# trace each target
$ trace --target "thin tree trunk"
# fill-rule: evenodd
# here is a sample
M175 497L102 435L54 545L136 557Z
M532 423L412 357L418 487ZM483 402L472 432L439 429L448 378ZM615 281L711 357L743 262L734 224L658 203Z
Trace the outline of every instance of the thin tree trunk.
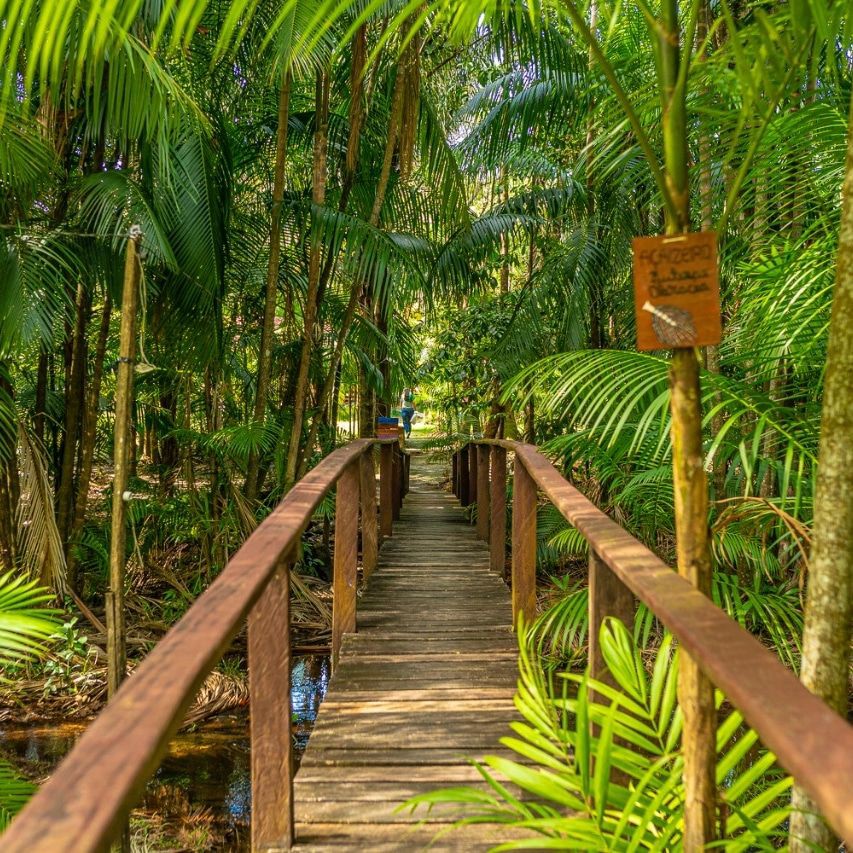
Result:
M257 381L253 418L256 423L263 424L271 376L273 343L281 250L281 227L287 147L287 131L291 85L291 72L285 71L282 81L279 96L275 162L273 184L270 236L270 245L258 366ZM255 500L260 489L259 476L259 454L253 451L249 458L244 491L249 500Z
M502 260L500 272L500 282L499 287L501 295L509 293L510 269L510 249L509 236L506 232L502 232L500 236L500 249ZM503 201L505 205L509 202L509 182L506 167L503 165L501 179L503 194ZM532 229L531 231L531 247L532 245Z
M362 364L358 365L358 396L359 400L358 415L359 437L370 437L374 435L375 394L369 386L367 373Z
M107 594L106 622L107 628L108 697L113 698L126 674L124 594L126 528L125 524L126 510L125 492L128 484L128 478L131 410L135 353L135 333L140 265L138 250L138 235L131 234L128 240L122 301L119 364L117 370L114 441L114 474L112 500L109 590Z
M67 372L68 383L66 387L65 400L66 407L65 428L57 501L57 524L63 546L67 557L75 496L74 481L74 471L81 415L84 404L86 361L86 328L89 306L89 298L85 287L81 284L77 288L75 323L72 337L70 366Z
M93 465L97 428L97 420L104 361L109 332L111 313L111 296L106 290L94 357L93 370L83 418L83 425L81 443L81 458L79 470L79 480L68 550L67 567L68 582L72 589L77 589L77 563L74 547L83 528L87 506Z
M43 445L45 437L45 424L48 378L48 352L42 347L39 352L36 386L34 421L34 432L39 444Z
M6 447L0 447L0 570L7 571L15 568L16 556L16 533L15 522L17 467L16 453L17 449L16 439L12 439ZM11 400L13 396L13 389L7 377L8 371L4 363L0 361L0 391Z
M285 471L285 490L289 489L295 481L299 460L310 364L312 355L314 331L318 310L317 298L319 283L322 246L317 227L311 235L308 281L304 315L304 325L299 368L295 386L294 415ZM314 142L312 203L318 207L324 204L326 191L329 99L329 79L327 71L317 73L316 90L316 124Z
M525 422L524 441L529 444L535 444L536 438L535 405L532 395L525 407Z
M853 103L851 99L845 178L842 193L842 210L835 284L824 385L812 545L805 616L801 681L842 716L846 716L853 591L853 399ZM814 849L834 850L838 843L831 831L819 816L815 805L803 789L795 788L793 798L794 813L790 825L790 849L796 853Z
M349 129L345 161L343 167L342 184L338 207L339 212L344 212L354 183L359 162L360 140L365 115L364 104L364 79L366 56L366 29L363 24L356 32L351 43L352 58L350 68L350 105L348 117ZM322 302L325 292L334 270L338 255L338 251L329 250L320 279L318 302Z
M699 159L699 191L702 231L710 231L713 227L713 194L712 171L711 136L707 120L702 118L699 123L698 141ZM699 50L706 40L711 22L711 15L707 0L702 0L698 13L696 33L696 49ZM725 460L714 460L713 471L714 495L716 499L722 499L725 495L725 479L726 475ZM719 347L715 345L704 348L704 363L707 370L714 373L720 373ZM725 414L719 411L714 417L712 423L712 431L716 434L720 432L725 422Z
M343 354L343 350L359 304L359 298L364 294L362 283L356 278L353 283L319 401L319 409L314 419L306 445L306 449L309 454L316 438L322 411L327 404L334 385L334 378ZM378 227L381 213L389 184L400 120L404 82L403 77L398 71L393 94L387 135L382 164L369 220L369 224L374 228ZM360 418L360 436L372 435L373 407L373 395L364 393L366 389L360 382L361 398L371 409L370 414ZM359 367L360 381L364 371ZM369 428L369 432L364 431L365 425Z
M196 489L193 462L192 446L189 442L184 442L181 452L182 460L182 470L186 488L195 503L196 497ZM188 375L185 383L184 396L183 429L188 432L192 427L192 377Z
M0 462L0 570L5 572L14 568L16 560L16 543L14 517L15 515L12 496L10 471L15 464L14 460Z
M670 373L676 545L678 572L707 596L711 596L711 564L708 531L708 485L704 470L699 362L694 348L673 349ZM678 700L684 716L682 747L684 762L685 808L684 850L701 850L716 838L716 718L713 686L689 654L682 654L679 664ZM673 208L667 205L666 232L674 235L690 231L690 215L685 87L678 87L680 68L680 32L677 0L662 0L659 43L665 176Z

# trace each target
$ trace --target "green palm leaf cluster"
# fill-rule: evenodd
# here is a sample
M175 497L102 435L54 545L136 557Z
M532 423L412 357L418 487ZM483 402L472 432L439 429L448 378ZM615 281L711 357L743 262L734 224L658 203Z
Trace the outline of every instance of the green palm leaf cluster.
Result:
M30 580L10 572L0 576L0 672L5 679L19 666L44 654L47 640L55 634L59 624L56 617L57 611L46 607L55 598L50 591L39 585L38 581Z
M442 804L458 804L460 815L457 825L486 822L529 832L530 837L499 845L492 849L654 850L681 851L684 801L680 744L682 720L676 699L678 653L667 636L657 650L651 671L647 673L641 653L624 625L616 620L606 620L600 633L601 648L613 685L571 673L545 674L525 630L520 631L519 681L515 704L522 719L510 724L513 734L500 740L518 759L488 756L476 764L488 787L441 789L411 799L406 806L415 809ZM783 832L789 809L781 804L792 782L776 769L774 755L760 749L756 733L746 727L739 712L724 713L718 726L716 779L720 798L721 836L726 850L774 849ZM718 709L724 698L717 694Z
M54 599L53 594L34 580L26 580L23 576L10 573L0 575L0 680L9 683L23 666L46 655L50 640L55 637L60 627L58 612L47 607ZM1 832L37 789L35 785L19 776L15 769L7 761L0 761L0 830Z

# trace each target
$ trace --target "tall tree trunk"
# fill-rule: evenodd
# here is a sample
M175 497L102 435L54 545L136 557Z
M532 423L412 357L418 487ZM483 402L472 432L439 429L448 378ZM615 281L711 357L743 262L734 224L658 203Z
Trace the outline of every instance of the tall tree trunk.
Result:
M509 236L506 232L502 232L500 236L500 250L502 261L500 272L499 290L502 295L509 293L510 285L510 245ZM504 165L501 170L502 198L504 205L508 204L509 198L509 181L507 171ZM532 245L532 236L533 232L531 228L531 247Z
M34 417L34 432L39 444L44 444L45 436L45 422L48 384L48 352L43 346L39 352L37 371Z
M67 377L65 400L66 411L64 436L57 502L57 525L67 557L75 494L74 462L77 457L77 440L84 403L86 363L86 328L89 310L89 297L86 288L81 284L77 288L75 321L71 344L71 357Z
M400 62L397 67L390 113L389 128L379 180L370 217L371 224L378 226L392 167L396 145L401 135L404 122L403 108L406 97L406 86L407 78L405 62ZM374 306L373 294L366 292L367 304L373 309L374 319L380 333L387 332L387 306L383 306L377 299ZM378 362L384 382L383 393L386 398L389 394L388 381L390 372L387 357L387 348L381 344ZM387 412L387 399L379 399L371 388L369 393L378 414ZM373 414L371 411L371 435Z
M287 70L283 76L279 94L277 135L273 183L269 254L256 388L253 418L256 423L263 424L270 384L276 308L281 250L281 226L287 146L287 131L291 85L291 74ZM255 500L260 489L259 476L259 453L252 452L249 459L244 491L249 500Z
M673 349L670 372L672 448L677 562L679 573L707 596L711 591L711 562L708 529L708 485L704 469L701 403L698 354L694 348ZM684 845L686 850L700 850L716 838L716 718L713 686L690 655L682 654L679 664L678 698L684 717L682 748L684 760L685 808ZM665 179L671 202L666 209L666 233L674 236L690 230L690 211L686 99L686 85L680 85L680 26L677 0L662 0L660 26L658 30Z
M801 679L806 686L842 715L846 715L853 590L853 389L853 102L851 98L845 179L843 184L841 224L824 385L812 545L804 626ZM798 853L814 849L833 850L838 844L831 831L818 815L816 807L803 789L795 788L793 798L794 813L790 825L790 849Z
M332 393L331 400L329 407L330 417L330 421L333 432L336 436L339 413L339 409L342 375L342 371L340 362L338 362L335 373L334 388Z
M356 32L351 43L352 58L350 68L350 104L348 116L349 128L346 155L343 166L341 192L338 204L338 210L344 213L355 180L359 161L360 141L365 114L363 93L366 56L366 29L363 24ZM321 274L318 301L322 303L326 289L333 273L338 256L338 246L329 251Z
M15 567L17 547L16 542L15 509L17 505L17 460L16 456L17 444L14 434L9 436L9 442L0 448L0 571L9 571ZM0 360L0 392L10 403L13 399L13 389L8 377L7 365ZM4 438L0 436L0 442Z
M107 630L108 697L113 698L126 674L126 662L124 596L126 529L126 503L124 495L128 484L129 472L131 407L133 396L133 376L136 346L135 335L140 265L138 250L139 235L133 231L128 239L121 310L120 349L116 385L114 444L114 475L112 495L109 590L107 594L106 620Z
M361 363L358 367L358 431L359 437L370 437L374 435L375 394L369 383L367 372ZM369 310L369 306L362 305L365 310Z
M699 121L698 136L699 166L699 193L702 231L710 231L713 227L713 198L711 133L708 120L702 117ZM712 22L712 16L708 0L702 0L698 13L696 33L696 46L697 52L705 42ZM726 463L722 453L713 461L713 471L714 497L718 500L725 498ZM720 373L719 345L705 347L704 356L705 369L713 373ZM723 429L727 415L722 411L717 411L712 420L712 432L717 435ZM719 406L720 396L715 396L715 408ZM707 86L703 91L707 95Z
M164 434L159 437L158 446L159 483L164 494L172 494L180 460L180 454L177 439L171 434L177 425L177 388L173 379L167 379L161 387L160 396L160 404L161 416L168 418Z
M111 313L111 299L108 289L105 294L89 389L83 419L78 487L68 548L67 567L68 582L72 589L78 589L77 578L77 563L74 546L82 530L85 520L93 464L97 430L97 421L104 362L109 332Z
M304 314L304 324L300 360L295 387L294 413L285 471L285 489L289 489L294 483L299 462L303 423L308 389L308 381L313 345L314 331L318 310L317 297L318 293L322 244L319 235L319 227L312 227L307 289ZM329 104L329 77L326 71L317 73L316 88L316 123L314 139L312 203L318 207L324 205L326 190ZM314 223L314 213L309 219Z
M321 394L318 411L312 424L306 447L308 454L316 440L322 410L327 404L334 385L334 378L343 354L343 350L361 298L362 304L369 308L371 298L361 281L356 277L353 281L351 290ZM379 178L377 182L369 223L374 228L378 227L382 209L389 185L402 108L404 80L398 69L391 105L388 131ZM362 437L372 435L374 396L366 386L366 376L359 366L360 411L359 432ZM350 145L355 144L355 140L351 138Z
M536 438L535 405L532 395L525 407L525 420L524 441L529 444L535 444Z

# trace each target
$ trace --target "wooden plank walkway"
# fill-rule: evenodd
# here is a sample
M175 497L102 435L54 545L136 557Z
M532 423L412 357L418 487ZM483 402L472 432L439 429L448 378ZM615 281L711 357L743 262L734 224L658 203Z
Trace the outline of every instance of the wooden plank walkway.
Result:
M488 547L479 540L453 497L439 490L440 468L417 455L412 460L411 487L392 538L384 543L377 568L358 604L358 633L345 638L339 664L332 678L295 780L296 850L418 850L426 848L443 825L452 822L452 813L435 809L423 826L424 808L414 815L394 810L410 796L438 787L484 782L467 759L488 754L508 754L499 744L515 714L512 702L517 673L509 591L501 579L489 571ZM438 838L430 850L483 850L509 838L505 830L489 827L465 827Z

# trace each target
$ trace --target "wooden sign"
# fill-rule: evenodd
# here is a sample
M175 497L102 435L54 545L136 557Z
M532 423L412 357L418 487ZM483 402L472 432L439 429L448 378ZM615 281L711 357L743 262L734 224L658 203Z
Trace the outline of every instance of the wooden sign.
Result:
M721 327L717 244L715 232L695 232L681 235L634 238L633 243L635 305L638 350L650 350L711 345L721 342Z

